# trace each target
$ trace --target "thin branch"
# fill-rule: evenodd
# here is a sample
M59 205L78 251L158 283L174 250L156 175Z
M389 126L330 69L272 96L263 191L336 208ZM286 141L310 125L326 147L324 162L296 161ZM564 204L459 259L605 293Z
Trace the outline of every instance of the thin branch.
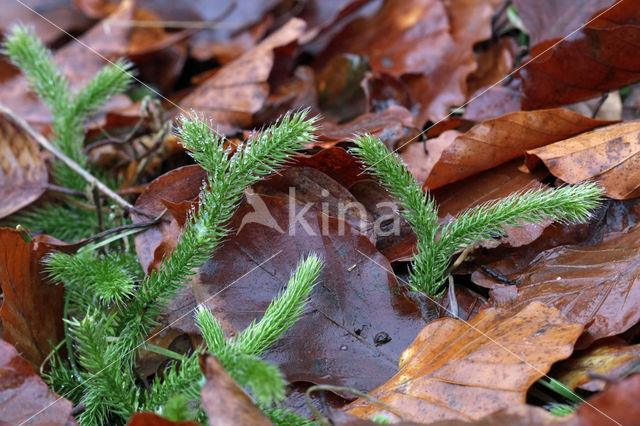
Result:
M8 108L4 104L0 103L0 112L10 118L25 131L39 144L45 149L50 152L58 159L83 178L90 184L94 185L103 193L126 210L129 211L135 210L133 206L109 188L99 180L81 167L74 161L65 155L56 147L48 141L45 137L30 126L25 120L18 116Z

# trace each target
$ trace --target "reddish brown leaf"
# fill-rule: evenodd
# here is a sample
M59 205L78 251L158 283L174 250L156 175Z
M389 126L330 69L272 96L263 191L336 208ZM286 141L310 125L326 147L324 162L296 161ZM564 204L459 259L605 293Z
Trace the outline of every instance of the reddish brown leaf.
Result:
M292 19L285 25L232 62L219 69L212 77L208 79L180 102L181 107L186 110L192 109L204 113L217 124L224 127L220 129L223 134L232 129L246 127L252 123L252 115L262 107L269 93L269 86L267 81L274 63L274 49L295 42L305 29L305 22L298 19Z
M348 224L278 198L263 196L265 212L283 232L261 219L253 223L244 219L256 214L253 208L241 207L232 221L235 230L241 221L246 221L243 229L213 254L193 280L193 292L197 302L208 306L221 322L226 333L232 333L243 329L260 315L287 282L290 274L302 257L312 252L319 254L326 262L305 314L265 355L266 359L278 363L290 381L339 384L364 389L372 389L395 372L397 358L424 324L413 304L404 297L387 261L364 236L357 234Z
M515 48L512 39L508 38L504 38L498 41L493 41L485 48L476 53L476 60L478 67L467 79L467 92L469 97L481 89L486 88L499 82L510 72L513 66Z
M12 345L0 339L0 423L4 425L15 425L27 423L31 425L62 425L66 426L77 425L71 416L72 403L49 390L46 384L34 371L31 365L21 357Z
M157 414L150 412L139 412L132 415L127 424L129 426L197 426L200 424L193 421L189 421L175 422L165 418Z
M361 115L357 118L347 123L339 125L328 122L321 123L320 128L317 132L318 136L318 142L313 145L325 147L332 146L338 143L353 140L358 134L370 133L382 140L386 146L392 149L405 143L410 140L416 138L419 132L419 128L415 125L413 117L409 111L403 107L399 106L391 106L384 111L377 113L370 113Z
M439 319L428 324L422 329L414 342L406 349L401 358L398 373L390 380L369 394L400 411L406 419L425 423L447 419L476 420L501 409L524 403L527 389L546 372L554 361L565 358L572 352L573 344L580 334L583 326L568 321L556 310L535 302L515 314L504 310L484 310L468 323L450 318ZM361 418L368 418L385 413L382 409L362 399L358 399L348 407L347 412Z
M584 347L597 339L622 333L640 320L640 311L636 308L640 295L640 226L636 225L627 232L607 234L600 243L592 246L562 246L542 252L522 272L508 277L515 279L518 290L517 298L510 303L505 303L500 307L507 307L515 312L532 301L539 301L559 309L572 320L585 324L585 334L580 342L580 347Z
M3 323L5 333L4 338L15 347L37 370L55 345L64 338L62 320L64 287L48 280L44 271L43 260L49 253L63 249L69 249L71 246L46 235L35 237L31 243L26 243L18 231L8 228L0 228L0 282L4 296L4 301L0 310L0 317Z
M520 110L521 95L518 84L513 85L513 83L506 86L497 86L481 89L470 96L469 102L465 107L465 111L462 117L463 119L478 122L483 122L487 120L499 117Z
M321 151L314 155L309 156L303 155L299 155L292 160L291 165L303 167L312 167L326 174L341 183L346 187L349 188L356 183L371 178L365 173L363 173L363 165L353 156L343 148L335 147Z
M217 359L211 355L207 355L201 358L201 367L207 380L201 391L201 397L202 405L208 416L210 426L245 425L267 426L273 424L269 419L253 402L244 390L237 385Z
M595 379L590 375L597 375L606 377L613 381L621 379L633 365L637 365L640 360L640 345L629 345L622 339L615 337L598 340L586 350L579 353L575 353L570 359L560 362L553 367L556 373L552 376L573 390L579 388L591 391L601 391L606 384L603 380Z
M0 206L0 218L5 217L21 209L39 198L45 191L48 177L46 167L40 156L37 145L17 126L5 116L0 114L0 198L3 202Z
M431 169L423 186L433 189L489 169L524 154L526 150L552 143L611 122L591 119L570 111L559 109L551 109L526 112L517 112L493 119L477 125L464 134L457 137L442 153ZM440 138L445 138L446 131Z
M640 11L635 1L620 1L615 7L546 52L556 40L546 40L534 46L530 53L532 58L541 55L521 70L523 88L522 109L537 109L564 105L591 98L640 80ZM580 13L572 13L570 20L579 19ZM553 14L554 19L559 15Z
M560 39L568 35L590 20L597 12L614 4L616 0L574 0L570 2L559 0L538 0L534 2L523 0L514 0L514 5L530 37L530 45L534 46L544 41Z
M594 130L535 150L527 151L528 156L526 162L530 169L534 168L538 161L542 160L552 173L564 181L572 184L588 180L596 180L604 189L604 194L614 199L627 199L637 197L640 193L640 121L632 121L617 124Z
M592 397L587 400L588 404L584 403L579 406L575 415L577 418L579 426L597 426L615 423L622 425L635 425L640 417L640 409L637 402L640 397L640 373L629 377L623 381L612 385L603 392Z

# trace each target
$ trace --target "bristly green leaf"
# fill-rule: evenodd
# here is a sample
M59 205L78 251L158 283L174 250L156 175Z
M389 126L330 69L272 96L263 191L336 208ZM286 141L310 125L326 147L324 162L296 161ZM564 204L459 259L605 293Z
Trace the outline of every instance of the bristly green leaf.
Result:
M463 213L442 227L438 224L437 207L432 197L419 186L398 155L389 152L382 142L370 135L365 135L355 141L356 146L352 151L360 160L369 165L368 169L398 201L402 207L402 213L418 237L418 244L410 274L410 286L412 290L439 296L444 292L443 283L446 278L445 274L452 256L457 252L477 242L505 233L505 226L513 226L544 221L584 222L590 218L590 212L597 207L601 200L601 190L596 184L589 182L579 185L562 187L554 190L541 189L513 194L503 199L478 206Z

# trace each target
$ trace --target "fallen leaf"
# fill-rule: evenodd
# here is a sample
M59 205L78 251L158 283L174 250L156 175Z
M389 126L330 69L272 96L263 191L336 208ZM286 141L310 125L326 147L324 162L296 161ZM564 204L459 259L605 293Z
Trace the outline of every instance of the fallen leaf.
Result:
M0 424L7 425L27 424L34 425L62 425L66 426L77 425L71 416L72 403L49 390L46 384L34 371L31 365L21 357L12 345L0 339Z
M588 399L586 403L581 404L577 409L575 415L578 421L578 426L599 426L605 424L616 423L620 425L634 425L640 417L640 410L637 403L640 393L640 374L635 374L620 382L613 384L604 391Z
M30 243L26 243L18 231L10 228L0 228L0 282L5 300L0 309L0 315L4 328L4 339L16 347L25 358L38 370L54 346L64 338L62 318L64 286L56 284L47 278L43 263L44 258L53 251L68 250L73 247L47 235L38 236Z
M370 179L370 176L364 172L363 165L356 158L343 148L337 147L333 147L321 151L313 155L297 155L291 162L291 166L306 167L312 167L324 173L349 188L359 181Z
M614 4L616 0L575 0L571 2L560 0L538 0L534 2L523 0L514 0L514 5L530 38L530 45L534 46L544 41L561 39L578 29L592 18L598 12Z
M25 134L23 130L4 115L0 114L0 199L4 200L0 208L0 219L18 211L38 199L45 191L48 178L46 166L40 155L37 145Z
M293 19L268 37L233 61L219 69L215 74L200 85L192 92L179 102L183 111L192 109L205 114L214 122L221 127L220 132L224 134L234 129L248 127L252 122L252 115L260 110L266 100L269 93L269 86L267 82L274 63L274 49L295 42L305 29L305 22L298 19Z
M532 170L541 159L553 175L570 184L591 180L598 182L604 188L604 195L617 199L627 199L637 197L640 193L640 121L629 121L597 129L541 148L527 151L526 165Z
M189 421L175 422L168 419L157 414L150 412L137 412L131 416L127 424L129 426L197 426L200 424L193 421Z
M496 86L480 89L471 95L462 115L462 119L478 122L482 122L508 114L519 111L520 109L521 96L519 84L510 83L505 86Z
M401 357L397 375L369 394L401 412L405 419L425 423L449 419L475 421L496 411L524 403L528 388L548 371L553 362L568 357L573 349L573 344L582 331L582 325L567 321L557 310L534 302L515 314L509 311L493 309L484 310L467 323L451 318L443 318L427 324ZM362 399L358 399L346 408L348 413L364 419L386 413L382 409ZM396 415L385 414L398 421Z
M201 403L208 416L210 426L247 425L265 426L273 424L269 419L254 403L244 390L237 385L217 359L211 355L204 355L200 361L202 370L206 378L206 382L201 391Z
M617 5L558 44L551 47L556 41L551 39L543 41L532 47L530 54L535 59L520 71L523 95L521 104L523 109L538 109L564 105L591 98L640 80L640 47L637 42L640 35L640 10L634 1L619 1ZM572 13L579 20L580 13ZM554 20L560 15L552 14Z
M513 40L509 38L503 38L499 40L491 42L484 48L476 52L476 60L478 67L467 79L467 92L469 98L478 91L498 83L507 76L513 67L514 63L514 52L516 48L513 45Z
M442 153L431 169L424 183L425 188L434 189L449 183L457 181L521 156L528 150L567 138L610 122L591 119L576 113L562 109L515 112L478 124L465 133L457 137ZM440 138L445 138L446 131Z
M315 383L327 383L364 389L372 389L394 374L398 357L424 323L413 304L406 298L392 273L388 262L365 236L360 235L344 222L278 198L262 196L266 215L274 222L245 220L256 211L244 205L235 214L230 225L237 229L240 221L246 222L239 233L225 242L200 269L192 281L193 291L196 301L209 307L228 335L240 331L260 315L287 282L290 274L302 257L314 252L324 259L325 264L306 310L297 323L264 354L265 359L278 364L290 382L303 381Z
M594 392L603 390L606 383L602 380L591 377L592 374L606 377L613 381L622 379L629 368L640 361L640 345L629 345L622 339L615 337L598 340L586 350L573 354L571 358L555 364L553 377L572 389L579 388Z
M508 276L516 281L518 292L517 298L512 302L499 306L515 312L533 301L538 301L561 310L569 319L585 325L585 332L578 344L578 348L584 348L595 340L621 333L633 326L640 320L640 311L636 308L640 295L640 226L636 225L627 232L607 234L599 244L590 246L569 245L554 248L541 252L523 271Z

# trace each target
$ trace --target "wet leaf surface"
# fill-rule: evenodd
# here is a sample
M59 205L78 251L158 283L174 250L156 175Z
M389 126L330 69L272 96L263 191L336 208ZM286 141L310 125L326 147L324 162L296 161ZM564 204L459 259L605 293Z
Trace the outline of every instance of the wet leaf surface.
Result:
M404 297L387 261L375 248L367 238L356 233L346 223L273 197L262 196L269 213L284 233L262 222L246 223L242 230L216 252L192 281L194 295L197 302L208 306L221 322L226 333L233 333L243 329L253 320L260 317L274 296L282 289L299 260L308 253L315 252L324 259L325 264L305 314L264 356L279 365L289 381L339 384L360 389L372 389L394 374L398 357L424 323L412 303ZM238 229L236 224L254 210L241 208L234 217L234 229ZM391 339L386 343L376 347L375 336L385 332Z
M371 392L373 396L395 408L407 419L424 423L447 419L476 420L501 409L524 402L527 389L550 368L552 362L569 356L573 349L573 344L582 331L582 326L566 319L556 310L537 303L532 303L517 313L493 309L483 311L468 323L449 318L440 319L430 323L423 328L414 342L406 349L400 360L398 373L388 382ZM347 412L361 418L367 418L384 413L381 409L359 398L347 407Z
M635 374L620 382L613 384L603 392L588 399L588 404L581 404L576 411L579 426L594 426L616 422L623 425L631 425L635 423L640 416L640 411L637 404L637 400L640 393L640 374Z
M21 357L13 346L0 338L0 423L8 425L24 424L62 426L77 425L71 416L72 403L49 390L45 383L26 360Z

